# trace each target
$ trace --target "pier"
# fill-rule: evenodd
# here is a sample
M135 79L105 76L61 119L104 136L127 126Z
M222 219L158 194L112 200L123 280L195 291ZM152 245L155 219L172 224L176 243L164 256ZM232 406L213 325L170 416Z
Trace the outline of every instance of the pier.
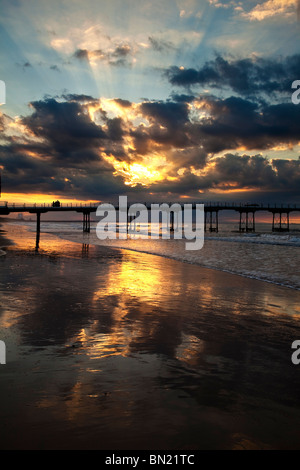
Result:
M168 202L170 209L170 231L174 233L174 213L171 208L173 204L179 205L183 208L185 204L191 204L194 210L197 204L204 204L204 228L205 232L218 232L219 228L219 213L222 211L236 211L239 215L239 232L255 232L255 216L257 212L268 212L272 214L272 232L288 232L290 229L290 214L293 212L300 212L300 205L294 204L260 204L230 203L226 202L222 203L197 201L181 203L173 202ZM83 217L83 232L89 233L91 225L90 220L91 213L96 211L101 202L92 204L67 204L59 203L58 205L54 204L35 204L31 205L27 204L12 204L2 202L0 206L0 215L5 216L14 213L23 213L36 214L36 245L38 249L39 244L41 225L41 214L52 212L73 212L82 213ZM150 210L153 203L145 202L144 205ZM118 204L108 203L113 205L117 212L119 209ZM128 208L134 203L128 203Z

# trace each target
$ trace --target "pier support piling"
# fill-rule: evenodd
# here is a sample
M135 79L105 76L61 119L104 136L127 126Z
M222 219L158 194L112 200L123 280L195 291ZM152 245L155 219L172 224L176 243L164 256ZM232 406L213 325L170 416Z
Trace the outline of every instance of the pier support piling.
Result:
M272 231L275 232L280 232L289 231L289 212L285 212L281 211L277 212L273 211L272 227Z
M239 231L240 232L255 232L255 211L241 211L240 209Z
M218 210L207 210L208 211L205 211L204 223L204 227L205 233L207 230L207 225L209 225L209 232L218 232Z
M174 213L172 210L170 213L170 232L174 232Z
M37 216L36 231L36 246L35 248L37 252L39 249L40 233L40 227L41 213L39 212L37 212Z
M83 212L83 232L90 233L90 212Z

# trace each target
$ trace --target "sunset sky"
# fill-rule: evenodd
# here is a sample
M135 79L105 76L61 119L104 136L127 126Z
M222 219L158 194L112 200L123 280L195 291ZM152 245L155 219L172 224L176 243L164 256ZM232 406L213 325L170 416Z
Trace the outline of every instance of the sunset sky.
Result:
M1 66L0 79L6 82L6 103L0 107L0 167L2 175L2 200L48 202L54 199L86 201L114 200L119 195L126 195L133 201L189 199L207 201L220 200L300 203L300 106L292 103L292 82L300 79L300 58L299 49L300 27L298 2L294 0L241 1L195 0L87 0L83 1L73 0L0 0L0 60Z

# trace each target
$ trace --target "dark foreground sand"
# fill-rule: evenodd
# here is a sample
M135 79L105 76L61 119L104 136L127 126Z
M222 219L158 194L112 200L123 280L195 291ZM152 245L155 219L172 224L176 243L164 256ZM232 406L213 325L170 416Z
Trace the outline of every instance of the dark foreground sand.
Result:
M6 248L7 255L0 257L0 339L7 343L7 365L0 365L0 449L83 449L130 450L240 449L300 449L300 367L291 363L291 343L299 338L300 296L298 291L141 253L74 244L43 233L39 253L34 251L34 235L13 228L12 235L16 245Z

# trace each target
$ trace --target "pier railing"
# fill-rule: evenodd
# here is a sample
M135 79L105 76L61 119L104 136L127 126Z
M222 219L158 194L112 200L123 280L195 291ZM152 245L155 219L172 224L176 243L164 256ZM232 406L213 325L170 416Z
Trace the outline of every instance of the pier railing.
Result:
M2 208L17 209L33 209L31 208L40 209L51 209L70 208L68 209L84 207L91 208L97 208L100 203L92 203L88 204L84 203L62 203L61 202L59 206L53 206L53 204L47 203L40 204L36 203L31 204L27 203L20 204L18 203L4 203L4 204L0 202L0 211Z
M204 204L205 208L217 208L220 210L225 209L229 210L232 209L234 210L245 209L253 211L260 210L280 209L284 209L300 211L300 204L268 203L269 204L259 203L253 203L221 202L190 201L182 202L174 201L164 202L170 206L173 204L178 204L182 206L185 204L192 204L194 207L197 204ZM16 209L21 211L23 209L72 209L89 208L94 209L103 203L112 205L117 208L119 205L114 202L79 203L63 203L61 202L59 206L56 206L51 203L41 203L43 204L35 203L15 203L1 202L0 200L0 210L5 208L10 209ZM151 207L151 204L162 204L162 202L144 202L143 204L147 207ZM134 202L129 202L128 205L136 204Z
M179 202L165 202L170 209L170 216L172 221L172 206L176 204L182 207L189 203L194 209L199 204L204 204L204 211L205 215L204 222L204 231L218 232L219 224L219 212L225 210L235 211L239 213L239 232L255 232L255 215L257 211L269 211L272 215L272 231L277 232L289 231L290 227L290 213L296 211L300 211L300 205L295 204L273 203L275 204L253 203L220 202L188 201ZM57 201L52 203L34 204L26 204L10 203L2 201L0 204L0 215L8 215L12 212L26 212L36 214L37 218L37 236L39 236L41 214L49 212L59 212L74 211L83 214L83 232L90 232L90 214L96 211L101 202L89 203L82 203L72 202L66 203ZM105 204L111 204L116 210L123 209L119 204L105 202ZM144 204L149 211L154 203L154 202L145 202ZM130 207L134 202L128 202L127 207ZM163 204L159 201L158 205Z

